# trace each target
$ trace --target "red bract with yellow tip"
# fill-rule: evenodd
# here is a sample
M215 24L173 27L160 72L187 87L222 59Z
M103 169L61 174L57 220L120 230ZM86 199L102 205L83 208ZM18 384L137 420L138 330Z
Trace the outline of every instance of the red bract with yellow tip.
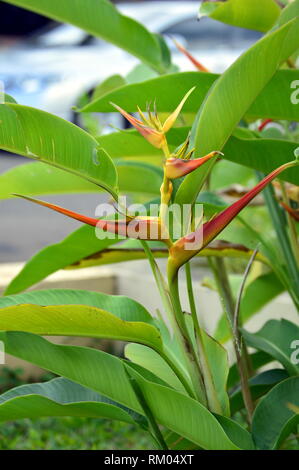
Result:
M165 173L166 177L170 179L174 179L179 178L188 174L195 170L201 166L212 158L217 157L215 156L223 155L222 152L214 151L201 158L190 160L184 160L176 158L170 158L166 160L165 167Z
M184 97L176 109L166 120L163 125L161 122L155 108L153 113L148 105L147 111L148 117L143 114L139 107L138 108L140 119L138 119L132 116L116 104L112 103L110 104L115 108L133 125L140 134L154 146L160 149L166 146L166 139L165 135L171 128L174 124L180 113L186 101L195 88L194 86Z
M285 164L276 169L267 176L251 190L232 205L218 214L212 219L204 224L197 230L182 238L175 243L173 245L170 249L169 270L170 276L175 276L179 268L188 261L206 246L221 233L224 229L239 213L243 209L247 206L254 197L258 194L283 171L293 166L298 165L298 161L294 161ZM199 236L199 231L201 231L202 236Z
M143 240L161 241L169 246L171 243L167 228L163 225L158 217L149 217L141 216L129 218L122 220L104 220L92 218L69 210L53 204L33 198L17 194L14 195L48 208L59 213L88 225L101 229L105 231L125 237Z

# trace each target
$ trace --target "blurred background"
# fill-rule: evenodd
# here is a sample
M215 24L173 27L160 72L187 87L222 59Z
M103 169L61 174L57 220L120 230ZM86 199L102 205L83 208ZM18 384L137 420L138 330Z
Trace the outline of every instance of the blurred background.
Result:
M40 108L83 126L81 119L72 109L85 96L89 96L97 85L106 78L116 73L120 73L125 77L139 62L127 53L70 25L58 24L43 17L0 1L0 79L4 85L5 92L13 96L19 104ZM236 28L205 18L198 21L197 16L199 1L171 1L171 9L169 1L138 0L130 2L116 2L121 12L141 22L151 31L162 34L166 39L173 56L173 62L182 70L195 70L183 54L178 51L171 38L175 38L212 72L222 72L245 50L262 35L257 32ZM59 215L23 201L13 199L0 202L0 262L24 261L48 244L57 242L77 227L78 223L64 218ZM93 216L95 207L101 201L98 196L90 194L78 195L50 196L51 201L86 214ZM124 125L119 116L109 115L97 116L98 132L109 132L109 123L120 127ZM0 160L0 173L6 172L15 165L26 163L26 158L2 153Z

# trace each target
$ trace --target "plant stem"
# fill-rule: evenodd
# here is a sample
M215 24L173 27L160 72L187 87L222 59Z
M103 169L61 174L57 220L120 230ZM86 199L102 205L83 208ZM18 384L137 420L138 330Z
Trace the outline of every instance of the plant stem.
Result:
M299 247L297 233L295 222L291 216L287 211L286 214L289 228L290 240L293 252L298 265L299 267ZM289 200L287 196L285 185L283 181L280 182L281 186L283 200L285 204L289 205Z
M198 319L194 297L190 262L185 264L186 279L189 301L192 318L195 331L195 336L199 354L199 359L200 363L205 387L206 391L209 408L212 411L219 414L222 414L222 409L221 404L219 401L213 377L211 370L208 356L206 351L202 329Z
M203 378L202 373L192 341L187 328L182 310L179 296L178 285L178 277L176 274L175 278L170 279L169 286L170 296L173 307L174 315L182 336L185 352L188 358L188 363L190 376L196 393L197 398L202 404L207 405L207 397Z
M141 243L147 256L154 276L167 317L173 329L183 354L188 364L189 360L186 356L185 345L179 328L174 317L172 309L172 304L169 296L168 287L159 269L151 251L146 242L141 240ZM196 396L191 388L190 388L188 380L180 369L169 356L164 349L163 353L159 351L159 353L164 359L172 369L179 379L189 395L194 398L196 398Z
M214 275L223 309L227 316L229 326L231 330L236 358L236 362L239 374L243 399L247 411L249 424L251 423L254 410L254 406L248 381L249 375L248 366L244 349L239 347L242 343L242 338L239 329L235 332L234 329L234 324L235 304L231 290L225 264L222 258L211 258L209 261L212 271Z

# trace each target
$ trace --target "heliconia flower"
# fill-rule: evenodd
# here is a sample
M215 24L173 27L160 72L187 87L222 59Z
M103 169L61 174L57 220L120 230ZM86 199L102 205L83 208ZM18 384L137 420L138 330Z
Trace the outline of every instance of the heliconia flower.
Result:
M50 203L26 196L17 194L13 195L19 197L48 208L76 220L88 225L99 228L105 231L125 237L144 240L163 241L168 247L171 243L170 238L167 230L158 217L148 217L144 216L132 217L122 220L106 220L91 218Z
M283 202L280 202L281 206L289 213L292 218L298 222L299 222L299 209L294 209L292 208L288 205Z
M183 53L199 71L204 72L209 72L209 70L189 53L186 48L179 43L175 38L171 38L174 42L179 51Z
M191 259L194 256L205 247L223 231L226 226L238 215L240 211L246 207L254 197L258 194L275 178L282 172L287 169L298 164L298 160L284 164L273 171L261 181L251 190L232 205L213 217L211 220L205 223L195 231L175 242L170 249L169 270L170 276L173 277L181 266Z
M262 121L258 128L258 131L260 132L270 123L274 121L271 119L266 119Z
M216 156L223 155L220 151L214 151L203 157L191 160L185 160L177 158L170 158L166 160L165 167L165 175L170 179L175 179L186 175L198 168L212 158Z
M165 135L170 129L174 124L180 113L186 101L195 88L194 86L184 97L176 109L166 120L163 125L158 116L156 109L152 112L149 105L147 109L148 117L146 117L142 111L138 108L140 119L138 119L132 116L116 104L112 103L110 104L115 108L133 125L140 134L154 146L161 149L166 145L166 139Z

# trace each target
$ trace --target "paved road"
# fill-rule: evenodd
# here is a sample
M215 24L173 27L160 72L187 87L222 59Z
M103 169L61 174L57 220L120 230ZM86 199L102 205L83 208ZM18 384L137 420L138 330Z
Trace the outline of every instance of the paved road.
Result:
M0 200L0 263L6 262L23 261L27 259L44 247L50 244L58 242L81 225L79 223L43 208L22 200L16 199L9 200ZM91 194L82 194L78 195L60 195L43 198L50 201L88 215L93 216L96 205L99 204L99 197ZM25 158L0 153L0 174L6 171L11 167L28 162Z

